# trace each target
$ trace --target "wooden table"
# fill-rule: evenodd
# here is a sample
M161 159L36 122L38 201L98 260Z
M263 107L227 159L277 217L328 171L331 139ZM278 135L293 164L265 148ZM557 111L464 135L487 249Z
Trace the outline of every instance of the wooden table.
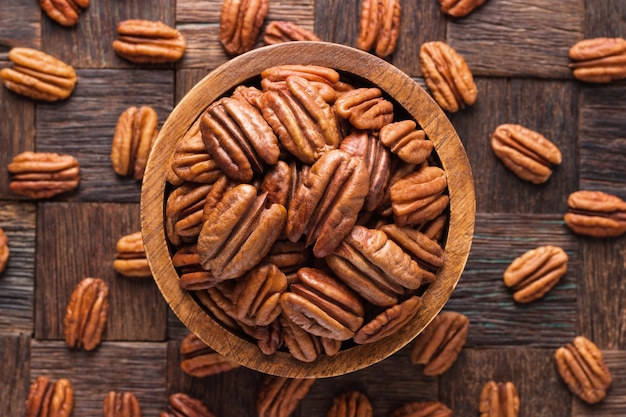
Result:
M365 370L340 377L318 380L294 416L325 416L335 394L352 387L370 396L376 417L386 416L392 409L416 400L439 400L455 410L455 416L476 416L479 391L487 380L514 381L521 398L520 416L626 416L626 238L594 239L573 235L562 222L568 194L580 189L602 190L626 199L626 81L596 86L576 81L567 66L569 47L583 38L626 35L626 3L622 0L491 0L464 19L450 19L441 13L436 0L402 1L401 35L391 62L421 83L418 53L421 42L445 40L465 58L476 79L479 95L476 105L449 116L464 143L473 168L478 211L474 241L467 268L446 309L461 312L471 320L468 342L454 366L440 378L424 377L419 367L409 362L410 347ZM135 392L147 417L165 410L168 394L182 391L203 400L216 417L255 416L255 397L262 375L244 368L202 379L189 378L179 369L179 342L188 333L169 310L152 279L126 279L111 269L117 239L139 229L140 183L114 174L108 153L118 116L130 105L151 105L157 110L161 125L177 102L204 74L228 60L217 39L221 0L203 0L116 1L93 0L75 28L64 28L47 18L35 1L2 0L0 7L0 67L10 66L6 53L14 46L34 47L54 55L77 68L79 82L71 98L55 104L35 102L0 88L0 165L6 166L16 154L28 149L73 154L81 165L81 183L78 191L39 203L22 199L9 191L9 174L0 169L0 224L10 240L11 258L7 269L0 277L0 415L22 416L29 385L38 375L69 378L75 390L74 416L101 415L102 400L109 390ZM490 133L501 123L518 123L540 132L560 147L564 160L546 184L536 186L519 180L495 158L489 144ZM104 343L94 352L70 351L63 340L62 318L72 289L84 276L102 277L110 287L111 310ZM112 49L116 22L131 18L160 20L179 29L187 39L186 56L175 65L135 66L118 57ZM577 335L585 335L601 348L615 381L605 401L590 407L571 395L557 373L552 357L556 348L570 342ZM570 257L567 275L546 297L528 305L517 305L501 279L507 264L527 250L546 244L561 245ZM314 31L323 40L356 46L360 0L270 1L269 20L290 20Z

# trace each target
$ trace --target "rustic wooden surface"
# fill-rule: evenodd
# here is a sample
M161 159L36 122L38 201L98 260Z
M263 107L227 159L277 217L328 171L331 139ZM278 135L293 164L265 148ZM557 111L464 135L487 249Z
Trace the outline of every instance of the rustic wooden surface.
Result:
M399 47L389 61L421 83L418 54L421 42L444 39L462 54L475 75L480 94L476 105L450 116L471 161L475 181L478 212L474 242L465 273L446 309L464 312L471 320L468 342L455 365L439 378L423 377L419 366L410 365L408 348L367 369L339 377L316 381L294 416L324 416L335 394L349 388L358 388L371 397L376 417L381 417L409 401L438 399L454 409L456 416L475 416L479 389L490 379L514 381L521 396L520 416L625 416L626 408L626 238L591 239L573 235L562 223L568 194L578 189L602 190L626 198L626 81L593 86L575 81L566 67L569 46L582 38L626 35L626 3L622 0L490 0L466 18L454 19L441 14L436 0L419 1L401 0L403 9ZM168 394L181 391L200 397L217 417L255 416L254 400L262 375L245 368L202 379L192 378L180 372L178 346L186 331L168 309L152 281L129 280L114 273L111 266L115 241L123 234L138 230L140 183L114 175L108 154L118 115L129 105L153 104L162 122L187 91L212 69L228 60L217 41L220 0L155 0L147 7L143 0L119 2L93 0L74 28L63 28L46 17L35 1L2 0L0 7L0 68L8 66L7 53L14 46L38 47L76 66L80 80L72 97L64 103L37 103L0 88L0 165L5 167L14 155L25 150L53 150L75 154L81 165L83 178L78 191L44 202L29 202L10 193L8 172L0 168L0 225L10 239L11 257L7 270L0 276L0 415L22 416L29 383L42 374L70 379L76 391L75 415L98 415L107 390L131 390L139 397L146 416L155 416L165 408ZM547 183L539 186L521 182L501 165L489 148L489 135L499 123L520 123L543 134L559 146L565 159ZM111 286L111 317L102 346L94 352L71 351L64 346L60 319L74 284L86 276L100 276ZM188 50L179 64L135 66L117 57L111 47L116 22L128 18L160 19L179 28L188 39ZM551 359L555 349L581 333L598 344L613 375L613 386L603 403L590 407L571 395L559 377ZM567 274L548 296L528 306L516 305L500 279L508 263L525 251L544 244L560 244L571 258ZM312 30L324 40L356 46L360 0L270 0L269 20L288 19Z

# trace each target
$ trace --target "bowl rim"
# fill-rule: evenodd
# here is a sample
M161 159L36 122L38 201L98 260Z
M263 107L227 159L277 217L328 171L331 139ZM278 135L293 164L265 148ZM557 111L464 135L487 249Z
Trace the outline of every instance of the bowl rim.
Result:
M157 286L171 309L183 324L214 350L247 367L266 374L294 378L322 378L342 375L359 370L379 362L395 353L413 340L443 308L459 281L468 258L474 231L476 208L474 185L470 165L461 140L444 112L418 83L395 66L371 54L349 46L326 42L299 41L260 47L231 59L210 72L191 89L174 108L160 130L148 160L142 185L140 202L141 228L147 259ZM254 344L234 334L209 317L188 291L178 286L178 275L172 263L165 232L163 215L168 164L178 141L197 125L200 116L209 104L241 84L259 75L262 70L274 66L288 64L320 65L333 68L341 72L355 75L372 83L402 106L417 122L431 140L448 178L448 189L450 197L448 234L444 248L444 263L422 297L423 304L417 315L394 334L379 341L342 350L334 356L321 355L313 362L302 362L283 351L267 356Z

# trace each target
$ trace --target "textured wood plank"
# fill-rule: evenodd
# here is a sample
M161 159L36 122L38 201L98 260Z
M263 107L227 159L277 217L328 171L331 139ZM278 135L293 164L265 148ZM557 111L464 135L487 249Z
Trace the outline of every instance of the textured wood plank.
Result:
M33 330L33 319L35 272L36 208L35 204L20 204L0 202L0 227L4 230L9 242L10 257L6 269L0 276L0 332L20 332L32 334Z
M568 79L572 78L571 71L567 66L569 62L568 52L570 47L584 37L584 0L568 0L564 1L542 0L491 0L463 19L450 21L447 32L447 41L467 62L474 75L535 77Z
M226 62L229 58L218 39L219 31L219 23L211 22L213 23L191 23L178 25L178 29L187 41L185 53L181 61L177 65L178 68L200 68L213 69Z
M35 3L18 0L3 0L0 10L0 57L5 57L9 49L16 46L29 47L37 49L41 49L41 17L43 14L40 8Z
M69 379L74 389L74 416L102 416L102 403L107 393L112 390L123 392L128 391L133 392L139 401L144 416L155 416L165 409L167 401L166 386L167 386L166 373L167 343L136 343L110 342L104 343L94 352L69 351L63 342L51 342L33 341L31 345L31 357L30 376L31 382L41 375L47 375L55 380L63 377Z
M25 412L25 401L27 397L29 386L30 335L26 334L12 334L4 331L0 334L0 379L2 382L0 385L0 415L7 416L22 416Z
M626 2L613 0L585 0L586 5L585 10L585 38L602 37L624 37L626 32Z
M573 399L572 417L590 417L601 416L616 417L626 415L626 351L621 350L617 351L602 351L607 366L611 372L613 380L612 386L610 388L605 399L601 402L594 405L590 405L585 403L576 397Z
M37 245L38 249L36 293L35 335L37 339L64 339L62 324L69 298L76 285L85 277L95 277L103 279L109 287L109 317L103 340L151 341L163 341L166 335L166 305L153 280L120 276L112 268L116 242L120 237L139 230L139 207L135 205L82 203L46 203L39 207Z
M194 68L192 69L181 69L176 72L176 103L178 103L191 88L200 81L203 77L207 75L209 71L205 69Z
M478 213L474 239L468 263L459 283L445 309L464 313L470 320L470 328L467 341L467 346L481 346L491 348L506 346L547 347L556 347L573 338L576 331L576 308L577 286L582 279L581 274L580 253L577 239L570 234L564 225L560 216L548 215L511 215ZM570 258L566 274L546 296L529 304L517 304L512 297L512 291L503 284L503 273L513 260L527 251L543 245L554 245L562 247Z
M68 101L42 104L37 107L37 150L71 154L79 161L81 172L81 181L78 190L58 197L58 199L81 201L139 202L141 184L132 177L120 177L113 170L110 159L111 145L119 115L130 106L150 105L156 110L160 127L173 107L174 97L174 79L172 70L82 70L78 71L79 81L73 94Z

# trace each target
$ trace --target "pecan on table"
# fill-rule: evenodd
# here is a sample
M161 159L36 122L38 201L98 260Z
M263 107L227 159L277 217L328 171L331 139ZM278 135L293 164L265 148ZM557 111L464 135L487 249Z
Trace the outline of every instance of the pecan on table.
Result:
M89 0L38 0L42 9L51 19L64 26L73 26L78 22L79 14L83 11L81 10L88 7L90 2Z
M606 396L608 390L612 382L612 376L604 361L602 353L594 343L583 336L577 336L572 343L557 349L555 353L555 359L558 371L563 380L567 385L571 392L587 403L592 404L602 401Z
M46 376L40 376L31 384L26 402L26 417L69 417L72 412L74 404L74 392L69 379L61 378L54 382L50 381L50 378Z
M401 8L399 0L364 0L362 4L359 34L357 41L358 48L367 51L374 49L375 54L382 58L386 57L394 52L398 39L400 22Z
M151 277L152 275L146 256L141 231L121 237L116 244L116 254L113 264L113 268L122 275L129 277Z
M162 412L158 417L215 417L214 413L211 413L201 400L190 396L184 393L177 393L170 395L168 403L168 411Z
M453 412L447 406L442 403L435 401L426 401L422 402L413 402L405 404L405 405L395 409L389 414L389 417L453 417Z
M100 344L107 320L109 307L108 296L108 287L105 282L97 278L85 278L76 286L70 298L63 324L66 343L71 348L81 348L87 351L93 350Z
M466 315L450 311L446 311L439 314L414 341L410 356L412 363L425 365L423 369L423 374L429 376L437 376L446 372L454 363L465 344L469 328L469 320Z
M150 106L143 106L139 108L132 106L125 110L120 116L118 120L113 138L110 157L114 171L121 176L127 176L133 174L136 180L142 180L149 155L155 140L158 134L158 118L156 112Z
M266 45L270 45L275 44L293 41L320 41L320 38L318 37L312 32L303 28L295 23L287 21L272 21L267 26L264 33L263 40Z
M626 39L620 38L608 38L602 37L583 40L572 46L569 52L569 56L574 62L568 66L573 69L573 77L586 82L603 83L626 78Z
M373 409L371 403L365 394L355 390L349 390L341 393L333 398L333 404L327 413L327 417L373 417Z
M448 15L455 17L462 17L467 15L473 11L476 8L483 4L487 0L439 0L441 7L442 12Z
M546 245L530 250L514 260L507 268L504 273L504 282L507 287L512 287L515 291L513 296L514 300L520 303L527 303L542 297L556 285L567 270L568 256L562 248L550 245Z
M45 199L73 190L78 186L80 179L78 162L72 155L61 155L54 153L26 151L15 156L7 168L12 175L10 186L11 192L34 199Z
M456 112L475 103L477 96L477 89L471 72L464 59L454 49L444 42L436 41L422 44L419 55L421 68L425 81L435 100L445 111Z
M174 246L179 246L185 243L190 243L196 240L202 227L206 199L208 194L214 189L214 186L207 184L200 185L186 182L172 191L167 199L165 210L166 214L165 228L168 239Z
M334 339L314 335L305 330L282 313L279 320L285 347L294 358L303 362L313 362L323 353L328 356L332 356L340 350L342 342Z
M343 85L340 81L340 76L338 72L331 68L321 66L296 64L290 65L286 64L272 67L266 69L261 72L261 86L265 92L272 90L276 91L281 90L287 92L289 88L286 83L286 79L290 76L298 76L303 78L310 82L319 91L319 95L329 104L335 100L339 91Z
M424 131L417 128L416 123L412 120L405 120L388 124L382 127L380 131L380 142L389 148L395 154L406 163L419 165L425 161L431 155L433 147L433 143L427 139Z
M393 306L389 307L367 323L362 326L352 339L356 344L363 344L372 343L380 340L393 334L402 327L414 317L419 309L423 305L420 296L414 295L407 299Z
M173 62L181 59L185 51L186 41L182 34L176 29L171 27L160 21L152 21L136 19L132 19L119 22L117 26L117 39L113 41L113 47L116 53L129 61L140 64L156 64L160 63Z
M13 62L13 67L0 69L0 78L5 87L14 92L34 99L52 102L69 98L77 82L77 77L73 67L43 52L29 48L17 47L11 49L8 55L9 60Z
M266 375L263 380L257 395L256 406L258 417L288 417L296 409L300 402L308 393L316 379L294 379L270 375Z
M204 270L200 264L200 258L197 249L197 245L193 244L189 244L179 248L172 256L172 262L179 274L179 284L181 288L188 290L201 290L213 287L221 281L215 277L208 271Z
M7 265L10 254L10 250L8 244L8 239L3 229L0 227L0 274L4 271Z
M494 152L504 165L522 179L537 184L546 182L552 174L552 166L561 164L562 158L561 152L555 145L539 133L516 124L502 124L496 128L491 137L491 145Z
M220 16L219 39L225 51L231 55L237 55L252 50L256 42L266 18L269 10L269 0L224 0L222 7Z
M110 391L105 398L103 404L102 413L103 417L142 417L142 412L140 404L135 395L131 392L120 392Z
M501 382L489 381L484 385L480 394L478 408L481 417L518 417L520 401L516 388L512 382Z
M196 134L182 139L177 145L173 155L171 168L178 178L182 180L195 183L212 184L224 175L217 165L215 161L208 152L202 138L200 130Z
M564 217L565 224L575 233L594 237L616 237L626 233L626 203L620 198L614 195L598 191L594 191L580 190L569 195L567 202L569 210Z
M195 377L200 378L224 372L227 372L240 366L238 363L214 351L194 334L190 333L182 341L180 347L181 360L180 367L185 374Z
M394 116L393 109L393 104L389 101L382 97L382 91L376 87L366 88L364 87L351 90L340 95L334 103L334 107L337 113L343 118L349 121L355 128L365 130L379 130L392 121Z

